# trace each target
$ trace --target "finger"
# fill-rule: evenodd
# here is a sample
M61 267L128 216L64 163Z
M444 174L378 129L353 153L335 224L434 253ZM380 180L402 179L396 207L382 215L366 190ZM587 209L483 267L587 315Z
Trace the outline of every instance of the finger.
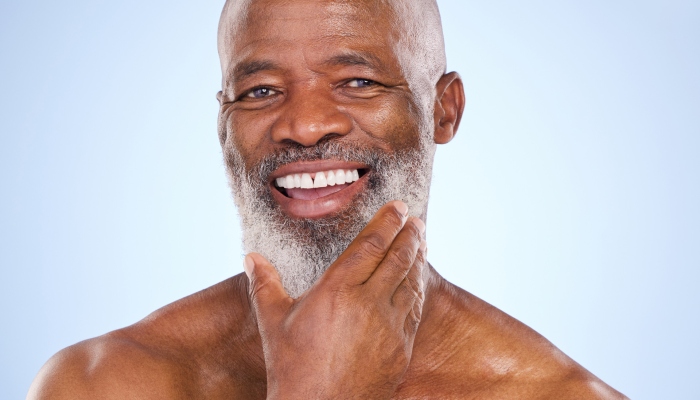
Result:
M381 207L367 225L333 264L329 268L322 278L333 280L338 279L352 285L360 285L367 281L386 254L395 238L404 225L407 217L408 207L402 201L392 201Z
M408 315L406 316L404 324L404 331L407 337L414 338L420 324L421 318L422 316L423 298L415 300Z
M256 253L249 253L244 260L244 269L249 279L249 295L259 324L266 326L268 322L272 322L280 318L284 311L288 309L293 300L285 291L278 273L271 263L261 255Z
M426 242L422 241L414 262L406 276L398 286L391 299L393 305L401 310L404 315L411 311L417 299L422 303L424 292L424 271L426 263L425 261L426 249Z
M367 286L379 296L383 294L386 298L391 299L397 289L403 282L413 265L425 231L425 224L419 218L411 217L404 226L391 245L386 255L367 282Z
M417 257L417 262L421 263L422 266L418 275L418 292L412 296L405 296L401 299L396 299L397 303L404 301L403 307L405 307L405 303L411 305L404 322L404 331L408 338L414 338L422 317L422 309L425 298L425 272L428 267L426 259L427 251L422 248L419 257Z

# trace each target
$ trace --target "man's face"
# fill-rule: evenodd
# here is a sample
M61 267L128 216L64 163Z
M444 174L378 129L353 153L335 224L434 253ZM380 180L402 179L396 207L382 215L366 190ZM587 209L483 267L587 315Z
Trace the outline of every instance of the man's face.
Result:
M221 31L223 83L219 132L234 194L243 225L245 250L262 253L276 266L290 295L296 297L308 288L348 245L382 204L395 199L406 201L412 215L425 215L433 154L431 96L407 80L412 65L400 65L399 60L407 58L398 44L401 35L392 8L359 1L270 1L255 1L231 13L228 28L224 22Z

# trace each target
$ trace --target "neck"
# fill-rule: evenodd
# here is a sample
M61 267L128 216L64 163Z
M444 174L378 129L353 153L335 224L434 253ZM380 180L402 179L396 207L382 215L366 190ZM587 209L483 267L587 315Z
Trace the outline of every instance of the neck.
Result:
M421 376L436 369L460 349L456 344L462 343L467 334L461 329L464 325L455 321L462 313L455 313L456 299L454 286L445 280L430 264L429 269L421 320L416 336L410 366L404 379L410 380L414 377Z

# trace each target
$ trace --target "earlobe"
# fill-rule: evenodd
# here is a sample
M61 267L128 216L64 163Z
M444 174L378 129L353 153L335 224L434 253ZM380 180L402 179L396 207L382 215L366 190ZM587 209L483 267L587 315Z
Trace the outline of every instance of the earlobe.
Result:
M451 72L442 76L436 85L436 94L434 114L435 129L434 130L434 140L436 144L445 144L452 140L456 133L464 110L465 98L463 85L459 74L455 72Z

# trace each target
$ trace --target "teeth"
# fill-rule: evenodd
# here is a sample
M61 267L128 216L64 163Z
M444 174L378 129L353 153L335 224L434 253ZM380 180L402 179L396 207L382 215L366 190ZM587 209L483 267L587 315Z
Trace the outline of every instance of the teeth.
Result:
M336 178L336 183L339 184L344 184L345 182L345 174L344 170L338 169L335 174Z
M315 188L319 188L328 186L326 178L324 173L322 172L317 172L313 184L314 189Z
M309 173L303 173L301 176L300 188L305 189L309 189L313 188L313 181Z
M312 180L311 173L291 174L284 177L276 178L275 182L278 187L290 189L297 188L308 189L339 185L353 182L359 180L359 174L357 169L353 170L344 170L340 169L338 170L321 171L315 173L315 179Z

